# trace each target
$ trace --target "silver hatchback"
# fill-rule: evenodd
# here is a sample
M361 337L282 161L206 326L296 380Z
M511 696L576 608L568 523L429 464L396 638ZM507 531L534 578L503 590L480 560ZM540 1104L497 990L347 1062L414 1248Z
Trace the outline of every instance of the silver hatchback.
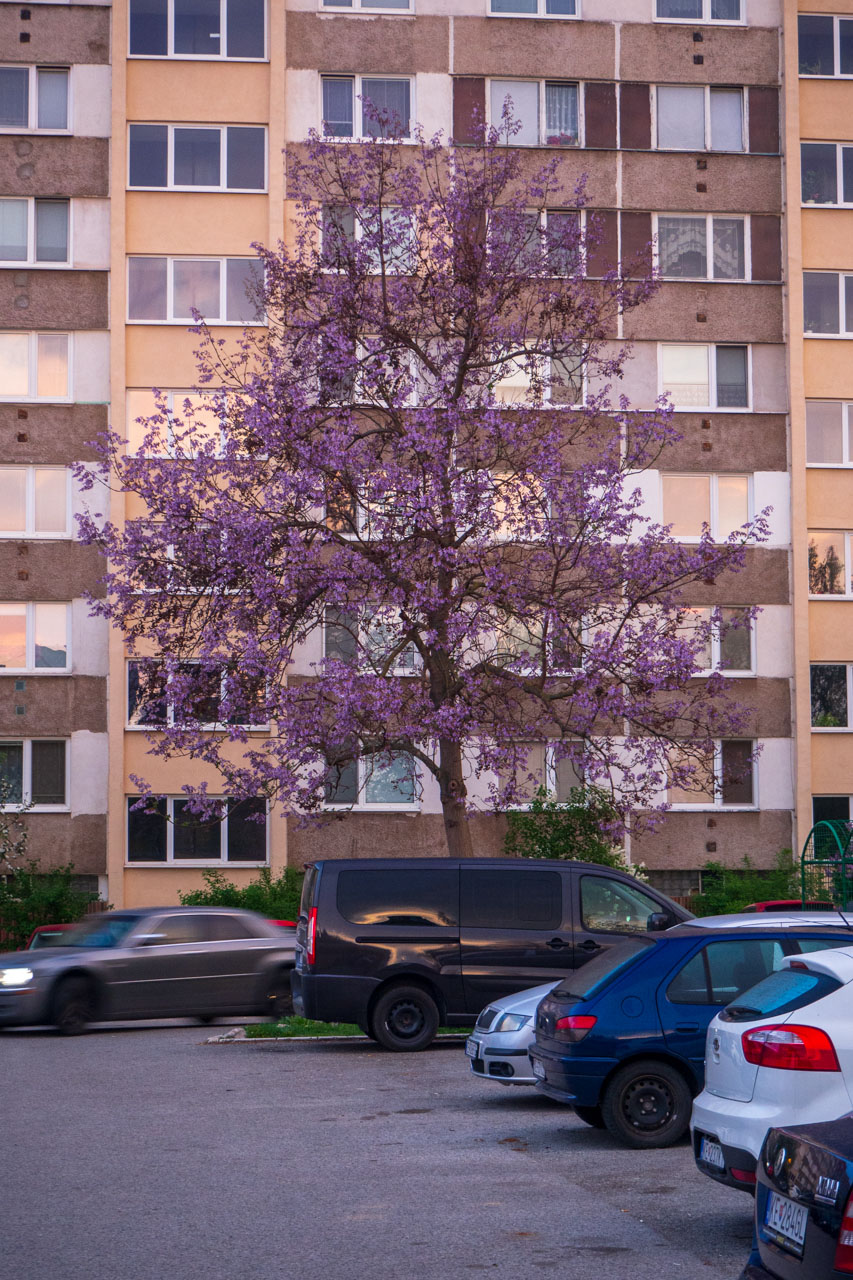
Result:
M519 992L491 1003L479 1014L474 1030L466 1042L466 1051L472 1072L480 1077L506 1085L534 1085L536 1081L528 1056L528 1049L535 1039L535 1014L539 1003L560 982L553 982Z

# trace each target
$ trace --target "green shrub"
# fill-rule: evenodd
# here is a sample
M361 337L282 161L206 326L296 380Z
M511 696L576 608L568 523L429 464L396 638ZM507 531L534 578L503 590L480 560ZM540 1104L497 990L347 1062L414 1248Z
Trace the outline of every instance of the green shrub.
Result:
M626 864L622 848L615 842L612 832L620 827L620 816L608 795L596 787L572 788L567 802L560 802L540 786L527 809L508 811L504 851L508 856L544 859L581 860L625 870L644 879L644 869L640 866Z
M703 865L702 892L691 899L690 905L695 914L702 916L735 913L752 903L763 900L786 899L800 899L801 893L799 870L795 864L790 849L783 849L777 856L775 869L761 870L754 868L748 856L744 857L741 864L733 869L711 860Z
M97 900L97 893L77 889L73 884L74 868L72 863L46 871L40 869L36 860L29 860L11 873L0 878L0 945L7 950L22 948L33 931L38 925L75 922L83 916L88 905Z
M275 880L269 868L265 868L260 871L258 878L243 886L238 886L226 878L223 872L217 869L206 870L202 874L206 888L178 894L183 905L236 907L252 910L272 919L296 919L298 914L304 873L292 868L285 869Z

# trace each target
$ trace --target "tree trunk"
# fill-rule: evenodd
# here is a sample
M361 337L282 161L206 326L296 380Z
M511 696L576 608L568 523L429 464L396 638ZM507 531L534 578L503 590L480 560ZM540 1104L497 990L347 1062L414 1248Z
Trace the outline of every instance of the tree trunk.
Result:
M461 745L442 738L439 743L439 778L442 808L447 846L449 856L456 858L473 857L473 847L470 827L465 806L467 791L463 777Z

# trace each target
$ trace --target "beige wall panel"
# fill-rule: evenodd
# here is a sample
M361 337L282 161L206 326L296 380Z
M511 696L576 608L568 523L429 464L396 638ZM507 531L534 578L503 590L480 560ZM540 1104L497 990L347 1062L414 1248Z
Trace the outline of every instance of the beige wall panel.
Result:
M123 874L124 907L130 909L135 908L177 905L180 901L180 894L205 888L201 870L184 867L152 867L146 868L128 867ZM238 864L221 864L226 879L241 887L257 879L260 869L242 867ZM285 863L285 852L283 848L274 850L270 846L271 867L275 870L283 870Z
M127 62L127 117L129 121L240 123L263 123L269 120L269 64L248 63L143 60L132 59Z
M77 271L15 270L0 270L0 327L55 330L82 329L106 329L108 322L108 276L106 272Z
M667 450L660 464L663 470L687 470L704 471L710 467L729 470L734 466L750 471L784 471L787 465L786 422L782 415L759 415L745 416L712 412L698 415L678 414L674 424L682 434L681 441ZM703 450L705 444L711 444L710 452ZM703 428L702 422L710 422L710 428Z
M807 140L851 141L853 114L853 81L843 80L812 80L802 77L799 81L800 93L800 136ZM849 14L853 12L848 2L845 11ZM821 4L819 9L825 12L827 7Z
M201 347L201 337L179 326L153 326L129 325L126 330L126 386L138 388L191 388L197 381L197 364L193 354ZM237 340L241 331L236 328L214 328L214 336Z
M225 787L219 785L217 771L203 761L177 758L170 761L149 755L149 745L146 734L140 731L129 731L124 734L124 765L125 775L122 786L126 794L135 794L137 790L129 775L134 774L144 777L156 793L178 793L183 784L196 786L207 780L212 794L221 794ZM240 761L246 751L264 735L250 735L249 744L231 743L227 748L227 756L234 762ZM120 689L113 691L113 697L118 697L121 703L123 718L126 709L124 675L125 666L119 675L122 682Z
M566 25L484 17L457 17L454 22L454 60L452 69L455 74L493 75L499 77L542 77L579 78L612 80L616 77L615 52L615 29L612 25L588 21L578 24Z
M624 316L624 332L627 339L651 339L694 342L731 341L734 335L741 342L781 343L783 339L782 285L668 282L663 284L648 302Z
M761 156L707 155L707 171L697 171L695 153L630 152L623 153L623 207L643 210L697 212L705 213L732 210L760 213L781 211L781 162L778 158ZM697 192L697 183L705 183L707 192Z
M744 855L748 856L756 868L772 868L779 850L792 846L792 814L785 810L765 810L760 812L671 812L666 815L658 829L632 838L631 850L632 862L644 862L649 868L699 868L710 859L732 867L742 866Z
M812 661L829 662L853 662L853 602L840 601L811 601L808 606L809 638L809 656ZM849 790L853 791L852 782Z
M106 815L90 814L74 816L66 814L31 813L25 818L29 835L27 856L32 856L44 870L73 862L75 874L96 875L104 874L107 868L106 847Z
M252 255L252 241L265 242L268 230L267 196L261 194L255 195L179 192L146 192L132 191L127 193L127 253L153 254Z
M0 171L3 175L3 192L7 195L25 196L104 197L109 194L109 143L105 137L49 137L9 135L0 138Z
M0 439L3 444L3 461L7 463L35 463L58 464L67 462L69 457L79 460L91 460L97 456L89 443L108 426L108 411L106 405L28 405L23 409L15 404L0 404ZM27 417L22 421L19 415L23 411ZM26 439L18 441L18 434L24 435Z
M812 0L799 0L795 7L798 12L805 13L819 13L851 15L851 10L849 0L820 0L819 4Z
M693 24L678 25L629 23L622 27L620 45L620 77L625 80L684 83L713 83L754 85L779 83L779 36L773 29L750 28L745 29L702 26L703 41L700 51L704 58L704 65L695 65L693 59L698 47L693 42Z
M840 340L805 339L804 344L804 382L806 396L818 398L853 399L853 341Z
M0 45L4 62L77 64L108 63L110 53L110 10L104 7L89 5L51 5L35 4L30 8L31 19L21 21L19 4L1 4L0 9ZM27 33L31 39L25 44L19 42L19 33Z
M814 794L849 794L853 788L853 735L847 734L811 733L812 780L812 790Z
M417 72L446 72L449 68L449 24L446 19L428 16L352 18L343 15L313 14L292 12L288 14L286 53L288 67L320 70L324 72L348 72L364 74L413 74Z
M802 213L802 265L805 270L837 270L853 267L853 210L814 209L804 206ZM848 130L853 136L853 116Z
M288 863L298 869L318 858L437 857L448 856L443 820L440 814L371 814L353 812L342 817L324 819L302 826L296 818L288 818ZM475 857L496 857L502 855L506 819L497 815L481 814L470 818Z
M54 676L41 675L25 677L0 677L0 734L28 736L67 736L82 729L92 733L103 733L106 728L106 681L102 678L83 676ZM24 715L17 714L16 707L25 707ZM23 682L26 688L16 690L15 685ZM58 594L54 589L52 599Z
M850 528L853 515L853 470L841 469L820 469L810 468L806 471L808 522L811 528Z

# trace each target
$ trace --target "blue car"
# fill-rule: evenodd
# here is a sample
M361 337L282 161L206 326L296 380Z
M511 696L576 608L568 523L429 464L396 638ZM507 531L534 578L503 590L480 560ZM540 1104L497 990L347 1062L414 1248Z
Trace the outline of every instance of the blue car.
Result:
M623 938L571 974L538 1004L534 1043L529 1052L537 1087L551 1098L572 1105L579 1118L594 1127L605 1128L625 1145L640 1148L671 1146L687 1132L693 1098L703 1087L706 1030L715 1013L775 969L783 956L851 944L848 927L799 924L794 920L744 924L743 917L715 920L711 928L698 922L679 925L656 937Z

